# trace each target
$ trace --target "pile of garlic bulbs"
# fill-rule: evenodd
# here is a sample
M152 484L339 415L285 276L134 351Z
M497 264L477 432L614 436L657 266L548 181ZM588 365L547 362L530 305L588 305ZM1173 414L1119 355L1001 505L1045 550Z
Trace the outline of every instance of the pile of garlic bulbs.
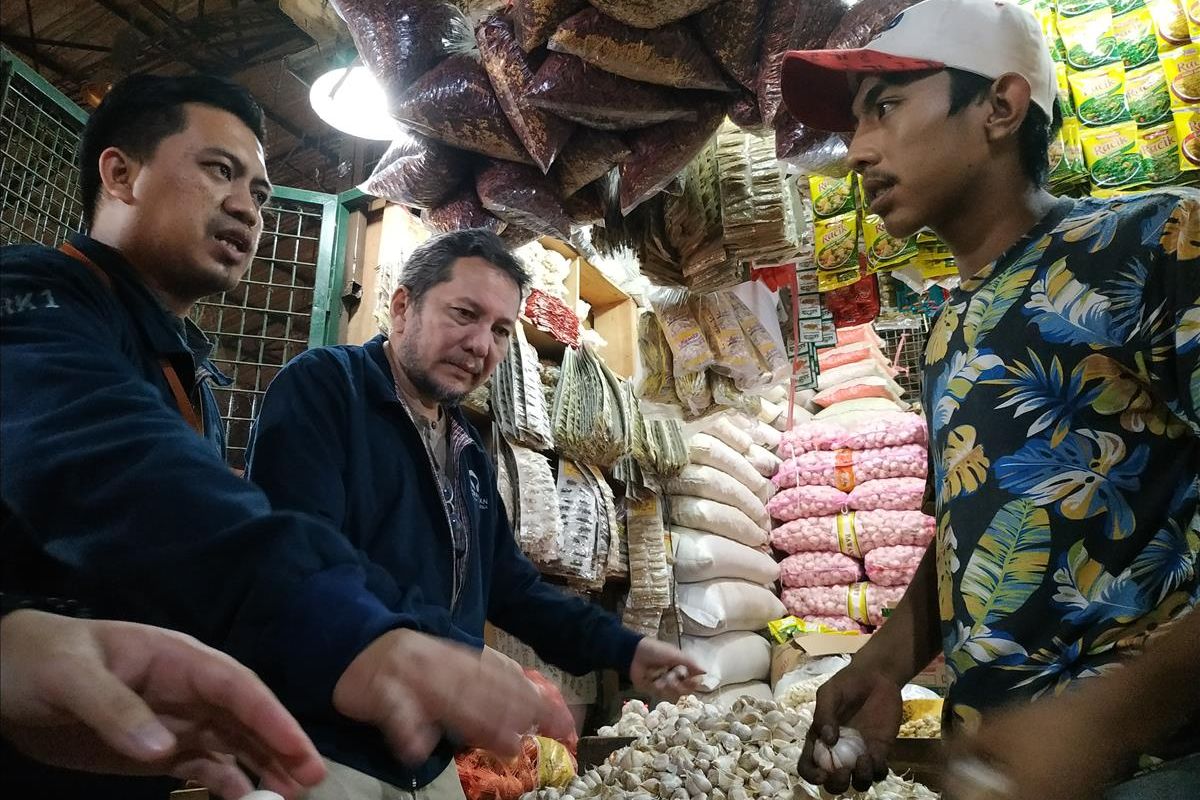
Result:
M812 720L812 703L793 708L761 700L739 699L728 713L688 696L675 705L662 703L652 710L638 700L628 703L619 724L599 730L600 736L636 736L639 741L614 753L605 763L582 774L564 790L549 788L526 794L521 800L725 800L829 798L822 790L801 780L796 772L805 733ZM862 800L935 800L939 796L925 787L892 774L867 792L847 795Z

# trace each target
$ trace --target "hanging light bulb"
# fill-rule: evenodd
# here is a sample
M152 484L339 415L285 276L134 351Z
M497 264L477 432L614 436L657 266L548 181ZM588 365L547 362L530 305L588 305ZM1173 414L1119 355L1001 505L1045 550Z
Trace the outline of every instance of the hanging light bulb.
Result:
M346 68L336 68L321 75L312 85L310 91L310 104L319 117L329 125L345 133L364 139L391 141L397 137L401 127L388 113L388 103L384 91L366 67L356 64Z

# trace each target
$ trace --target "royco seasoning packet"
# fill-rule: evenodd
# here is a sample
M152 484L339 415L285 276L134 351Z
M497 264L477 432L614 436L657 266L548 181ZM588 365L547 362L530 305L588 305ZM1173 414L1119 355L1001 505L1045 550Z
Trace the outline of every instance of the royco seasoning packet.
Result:
M1176 136L1179 143L1179 162L1180 170L1184 172L1200 170L1200 106L1192 106L1177 110L1173 113Z
M1116 63L1104 67L1084 72L1075 72L1069 76L1080 121L1087 127L1102 127L1132 119L1125 98L1126 74L1124 64Z
M1102 8L1080 16L1070 17L1063 16L1060 7L1060 18L1058 26L1066 48L1068 66L1076 70L1085 71L1108 65L1121 60L1121 53L1113 31L1113 15L1106 3Z
M810 176L809 181L813 213L816 218L830 218L853 211L856 205L854 173L852 173L842 178L832 178L820 176Z
M1160 63L1153 63L1141 68L1127 72L1125 82L1125 94L1127 106L1132 117L1140 126L1154 126L1169 120L1171 115L1171 98L1164 72Z
M873 214L866 214L863 219L863 238L869 273L896 267L913 259L918 254L915 235L902 239L890 236L887 232L881 218Z
M1193 44L1163 54L1161 58L1166 80L1170 91L1172 108L1177 109L1200 102L1200 46Z
M1139 185L1145 178L1145 169L1139 146L1137 125L1131 121L1103 128L1084 129L1081 134L1084 154L1090 177L1095 186L1102 189L1122 188Z
M814 259L818 268L818 276L821 291L827 291L854 283L859 278L858 249L858 213L852 212L827 219L815 219L814 224Z

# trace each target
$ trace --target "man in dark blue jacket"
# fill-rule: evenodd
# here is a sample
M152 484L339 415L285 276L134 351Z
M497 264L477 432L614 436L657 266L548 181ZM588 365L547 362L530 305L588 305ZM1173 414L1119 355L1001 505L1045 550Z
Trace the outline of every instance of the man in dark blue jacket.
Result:
M438 236L413 251L391 303L392 330L362 346L338 346L307 351L282 370L267 391L248 453L248 476L265 490L274 507L321 516L344 532L346 545L357 552L373 591L390 603L403 605L433 632L480 648L487 620L530 644L542 658L577 675L608 667L628 673L637 687L675 697L689 690L699 669L675 648L624 629L611 614L549 586L517 546L500 501L492 465L475 430L458 409L457 401L486 381L507 351L528 277L519 262L490 230L465 230ZM293 709L330 763L331 778L309 795L316 800L347 796L391 797L397 787L437 800L462 796L447 743L419 769L407 769L390 758L379 735L343 724L321 725ZM372 709L360 708L357 715L370 722Z
M0 591L34 597L71 597L99 615L179 629L230 652L262 675L288 705L314 719L339 719L339 711L369 705L397 755L423 761L442 730L515 754L518 734L537 720L543 701L527 680L482 662L475 651L434 638L425 615L380 596L375 576L338 530L319 518L272 509L266 495L229 471L222 458L221 426L207 382L216 379L204 337L185 320L198 298L235 287L254 256L262 226L261 210L271 191L265 168L261 111L244 89L216 78L136 76L115 87L86 125L80 152L80 184L88 235L76 235L61 248L5 247L0 272L0 493L3 524ZM43 770L5 746L2 774L6 797L161 797L163 787ZM368 649L375 670L369 683L343 675Z

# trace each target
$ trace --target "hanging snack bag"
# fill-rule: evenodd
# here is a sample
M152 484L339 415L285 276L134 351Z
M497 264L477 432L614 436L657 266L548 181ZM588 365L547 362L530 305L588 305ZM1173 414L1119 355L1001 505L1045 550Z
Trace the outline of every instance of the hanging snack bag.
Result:
M1155 22L1148 8L1139 7L1114 17L1113 30L1119 51L1126 68L1133 69L1157 60L1158 56L1158 44L1155 31Z
M722 303L721 293L695 294L691 298L692 311L714 355L712 371L740 382L750 381L759 375L757 360L747 346L747 341L728 301Z
M1069 80L1069 71L1065 63L1059 63L1055 65L1058 103L1063 120L1076 115L1075 106L1072 98Z
M648 402L661 403L674 403L676 399L675 389L673 381L673 359L667 339L655 314L651 312L642 312L638 318L638 336L639 370L636 382L638 398Z
M915 235L902 239L895 238L888 234L881 218L873 214L866 214L863 218L863 237L869 272L873 273L902 265L916 256L917 250Z
M1171 97L1171 109L1180 109L1200 102L1200 45L1191 44L1162 55L1161 60Z
M753 91L755 84L768 0L723 0L700 12L693 20L702 42L724 70L744 87Z
M859 279L858 246L858 215L852 212L828 219L815 219L814 224L814 259L818 269L818 278L821 291L827 291L854 283Z
M706 370L713 365L715 358L702 330L687 302L687 294L681 290L662 289L651 292L650 301L672 352L674 373L677 378Z
M1085 72L1075 72L1069 76L1080 121L1087 127L1103 127L1132 119L1125 97L1126 74L1124 64L1115 63L1105 67Z
M1162 125L1146 128L1139 128L1139 147L1147 173L1146 180L1150 185L1167 185L1175 182L1181 177L1179 144L1173 120Z
M1187 172L1200 170L1200 106L1192 106L1174 111L1173 115L1177 141L1179 142L1179 165L1181 171Z
M693 416L700 416L713 405L713 397L709 383L707 371L699 371L682 375L676 374L674 382L676 395L680 404Z
M1191 39L1187 17L1180 0L1147 0L1147 5L1155 23L1157 44L1160 54L1190 43Z
M1171 98L1164 72L1160 63L1154 63L1126 73L1125 90L1126 102L1132 118L1141 126L1155 126L1169 120L1171 115Z
M814 218L825 219L854 211L856 206L854 173L838 178L832 178L820 176L810 176L809 181L810 193Z
M1104 128L1084 129L1082 133L1083 150L1090 177L1094 185L1102 189L1126 188L1140 184L1146 179L1146 171L1140 151L1137 125L1131 121Z
M1112 29L1113 17L1111 10L1106 6L1081 16L1069 17L1060 16L1059 27L1066 49L1068 65L1076 70L1085 71L1108 65L1121 60L1121 53Z
M1087 171L1082 144L1082 125L1076 118L1069 118L1064 121L1062 128L1064 147L1064 155L1066 163L1079 179L1087 178Z

